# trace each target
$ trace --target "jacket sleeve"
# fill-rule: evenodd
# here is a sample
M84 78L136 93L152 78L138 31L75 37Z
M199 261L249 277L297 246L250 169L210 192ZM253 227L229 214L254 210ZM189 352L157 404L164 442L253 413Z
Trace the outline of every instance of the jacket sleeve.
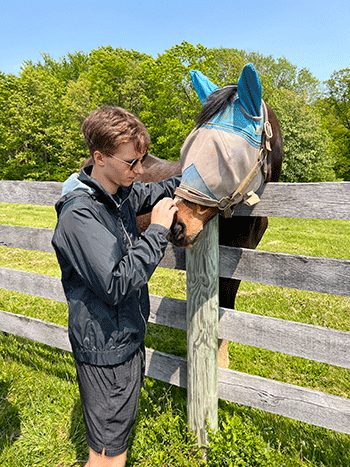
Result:
M165 197L169 197L173 198L175 190L180 184L181 180L181 176L175 176L158 183L154 182L149 183L137 182L134 184L132 192L130 195L130 201L138 215L144 214L151 211L155 204L163 198Z
M71 206L60 218L52 242L62 269L63 276L69 275L69 269L73 268L83 282L97 295L104 301L110 305L116 305L122 300L126 299L133 291L138 290L147 283L164 254L168 242L167 239L168 231L164 226L152 224L141 236L135 244L127 249L121 244L122 239L117 237L106 228L88 208L75 209ZM72 278L77 277L73 273ZM70 284L76 287L77 284Z

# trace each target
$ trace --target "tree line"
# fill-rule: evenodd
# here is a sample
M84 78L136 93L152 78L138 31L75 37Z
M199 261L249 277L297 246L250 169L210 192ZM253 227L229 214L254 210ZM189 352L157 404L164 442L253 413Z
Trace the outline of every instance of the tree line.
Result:
M101 47L88 53L77 52L71 53L56 61L48 54L42 54L42 60L36 63L29 61L24 62L18 75L0 73L0 175L1 179L26 180L51 180L62 181L79 167L88 154L81 132L82 122L91 111L104 104L118 105L127 109L139 117L147 127L152 141L151 152L159 157L170 160L178 159L182 143L195 125L195 117L201 109L201 104L192 86L189 74L190 68L199 70L220 87L237 81L244 65L252 61L260 76L263 87L263 98L274 110L279 120L284 142L284 159L282 173L282 182L305 182L350 180L350 68L336 71L327 82L321 83L305 68L299 69L284 57L278 59L255 52L226 48L209 49L183 42L160 54L157 58L132 50L108 47Z

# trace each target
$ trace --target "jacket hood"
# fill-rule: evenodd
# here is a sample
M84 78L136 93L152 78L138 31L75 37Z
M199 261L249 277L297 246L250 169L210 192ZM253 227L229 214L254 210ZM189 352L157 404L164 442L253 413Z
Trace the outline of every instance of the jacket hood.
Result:
M102 202L110 206L112 209L120 205L120 202L124 200L129 196L132 186L128 187L121 187L118 191L118 195L113 196L103 188L101 184L95 179L91 177L92 165L84 168L81 172L72 174L63 184L61 197L55 206L58 215L60 215L63 207L70 201L81 196L91 195L97 198Z
M61 195L62 196L63 196L70 192L74 191L78 189L86 191L90 193L93 193L94 189L86 185L86 184L79 180L79 173L73 173L63 184Z

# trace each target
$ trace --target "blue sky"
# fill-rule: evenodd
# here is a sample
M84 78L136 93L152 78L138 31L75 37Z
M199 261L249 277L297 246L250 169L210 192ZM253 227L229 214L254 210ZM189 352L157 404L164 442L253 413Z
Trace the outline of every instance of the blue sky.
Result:
M26 1L14 0L0 0L0 72L17 74L24 60L39 61L42 53L48 53L56 60L70 52L82 51L86 52L107 45L135 50L156 56L184 40L194 45L200 44L206 47L227 47L255 51L278 58L283 56L299 68L307 67L314 76L322 81L328 79L333 72L345 68L350 68L350 0L261 0L257 2L229 2L225 0L202 1L182 0L115 1L39 0Z

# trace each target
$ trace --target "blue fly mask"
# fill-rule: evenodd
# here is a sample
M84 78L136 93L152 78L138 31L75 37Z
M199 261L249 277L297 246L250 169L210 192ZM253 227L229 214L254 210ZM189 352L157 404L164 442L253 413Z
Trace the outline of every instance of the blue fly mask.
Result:
M264 181L266 172L266 150L269 146L268 141L272 136L271 126L267 119L267 111L262 98L262 91L260 79L252 64L248 64L243 69L237 85L229 85L221 90L211 82L199 71L190 71L191 78L196 91L204 107L214 101L221 91L231 87L233 99L217 113L207 121L197 126L186 139L181 149L182 181L176 192L178 196L192 202L206 206L217 207L227 217L231 217L233 207L242 202L252 205L260 200L256 193Z

